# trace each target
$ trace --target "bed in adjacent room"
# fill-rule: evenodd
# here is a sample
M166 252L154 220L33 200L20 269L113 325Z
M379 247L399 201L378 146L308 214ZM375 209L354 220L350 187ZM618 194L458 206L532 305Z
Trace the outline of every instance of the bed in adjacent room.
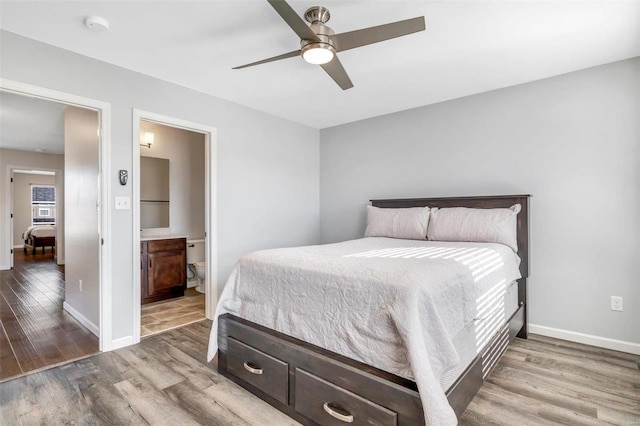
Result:
M376 424L454 424L516 332L526 337L525 301L528 270L528 196L390 200L374 201L368 213L367 238L326 245L261 251L241 257L221 296L210 338L209 359L218 354L219 371L287 414L306 424L366 423L375 420Z
M23 249L25 254L30 252L35 255L36 248L41 247L43 254L46 247L51 247L51 251L53 252L55 248L55 240L56 228L52 225L36 225L34 226L30 226L22 235L24 242L24 247Z

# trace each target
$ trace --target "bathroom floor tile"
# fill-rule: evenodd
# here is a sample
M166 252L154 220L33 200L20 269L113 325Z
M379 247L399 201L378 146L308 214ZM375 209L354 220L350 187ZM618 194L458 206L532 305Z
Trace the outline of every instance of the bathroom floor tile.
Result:
M186 290L184 297L143 305L141 313L141 337L145 337L157 333L205 319L205 299L204 294L197 292L193 287Z

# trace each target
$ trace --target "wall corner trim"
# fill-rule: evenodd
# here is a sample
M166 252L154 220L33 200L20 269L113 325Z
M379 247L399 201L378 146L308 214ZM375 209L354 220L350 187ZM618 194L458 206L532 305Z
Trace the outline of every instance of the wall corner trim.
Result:
M84 326L88 328L93 334L100 338L99 327L65 301L64 300L63 305L64 310L66 311L77 320Z
M545 336L593 346L619 351L633 354L640 355L640 344L636 343L623 341L566 330L537 325L533 324L529 324L529 333L538 334Z

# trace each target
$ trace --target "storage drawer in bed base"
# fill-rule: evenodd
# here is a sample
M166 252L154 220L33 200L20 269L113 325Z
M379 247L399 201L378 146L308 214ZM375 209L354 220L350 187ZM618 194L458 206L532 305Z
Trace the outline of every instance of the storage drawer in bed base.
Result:
M359 402L365 401L377 410L383 410L396 419L398 425L424 425L424 417L421 403L415 382L399 377L256 324L226 313L219 318L218 343L218 368L219 372L286 414L306 425L329 424L322 419L311 419L296 411L296 375L303 371L336 388L357 396ZM507 348L508 344L524 326L524 307L521 306L502 329L495 335L487 347L470 365L447 392L448 399L457 416L461 415L482 384L484 379ZM256 351L277 359L288 366L288 389L269 394L234 374L229 368L229 341L239 342ZM288 398L281 397L282 392L288 392ZM309 380L306 376L300 380ZM288 404L281 402L287 400Z

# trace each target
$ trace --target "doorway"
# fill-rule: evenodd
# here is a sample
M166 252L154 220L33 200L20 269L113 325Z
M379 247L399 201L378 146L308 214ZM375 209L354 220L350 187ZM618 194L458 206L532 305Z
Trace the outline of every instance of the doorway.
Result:
M0 381L99 353L98 301L99 283L99 249L98 216L95 207L98 196L97 182L99 165L98 113L94 110L3 91L0 95L2 114L0 121L3 130L2 157L10 177L8 181L9 239L12 248L9 252L11 269L2 272L0 282L0 335L3 357ZM83 194L65 201L65 194ZM94 183L87 188L81 188L83 180ZM80 288L73 284L80 280ZM86 284L83 292L82 279Z
M49 250L50 257L60 265L64 264L62 253L63 238L55 234L61 230L62 207L58 213L58 206L64 202L59 198L63 195L63 177L60 169L56 168L46 169L42 167L35 169L28 167L10 168L10 186L11 234L13 247L10 265L12 269L16 261L15 257L22 252L21 259L28 259L27 255L37 255L38 249L43 256ZM24 165L46 164L51 167L63 166L64 154L39 154L36 159L27 151L18 150L13 153L14 158L19 158L18 162ZM6 94L0 94L0 100L6 107ZM11 139L11 132L17 130L26 132L26 129L11 129L7 137Z
M108 202L108 191L110 106L106 103L11 80L0 79L0 94L59 105L65 110L63 118L65 132L69 137L78 161L86 161L91 158L91 166L70 163L50 170L46 167L25 167L15 152L3 146L2 171L5 184L0 185L0 193L11 194L13 171L29 169L56 172L56 180L71 182L86 186L78 189L77 194L91 194L86 197L76 197L74 203L64 202L64 184L56 185L55 209L44 208L35 215L50 215L56 211L54 262L58 274L62 274L63 288L47 288L41 284L46 278L25 286L25 291L39 288L46 293L43 298L55 299L54 293L58 292L58 302L62 301L63 313L49 332L36 338L53 337L59 329L71 329L66 316L81 325L82 329L95 336L97 343L94 352L111 349L111 312L109 304L110 298L110 258L108 249L110 245L109 219ZM5 224L0 231L2 251L0 255L0 266L3 276L20 273L14 263L13 216L13 198L0 194L7 202L0 212L0 216ZM27 248L23 247L20 260L27 260L25 251L37 254L43 250L51 255L46 239L27 239ZM78 355L79 351L68 351L74 338L61 336L53 345L61 352L72 352ZM41 358L51 358L54 363L67 361L69 357L58 361L44 354ZM31 117L31 125L35 127L40 116ZM83 217L83 223L77 223L76 217ZM82 258L89 253L92 259ZM45 311L53 307L41 307Z
M134 177L134 195L132 204L135 229L141 230L134 237L134 301L141 301L134 308L134 342L138 342L140 337L213 316L217 300L217 274L216 189L215 171L216 157L216 130L212 127L144 111L133 110L133 139L140 142L133 144L134 163L132 173ZM174 265L164 270L161 291L155 292L156 287L150 284L158 262L154 264L160 255ZM168 283L169 276L175 276L174 283ZM160 254L163 244L167 251ZM196 286L202 293L196 292Z

